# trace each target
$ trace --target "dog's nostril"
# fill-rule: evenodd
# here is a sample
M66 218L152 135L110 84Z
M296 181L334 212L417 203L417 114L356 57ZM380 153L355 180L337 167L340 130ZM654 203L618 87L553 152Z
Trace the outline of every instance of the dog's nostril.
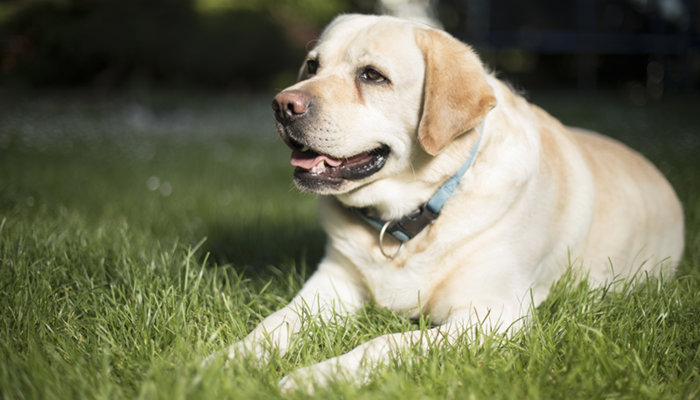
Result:
M289 90L281 92L274 97L272 104L272 108L278 121L284 124L289 123L305 115L307 112L310 105L310 97L307 93L300 90Z
M299 98L295 97L289 99L286 105L286 111L289 116L298 116L304 114L307 110L308 104L304 98Z
M291 117L295 116L300 115L306 112L306 111L305 107L304 107L296 101L293 101L289 103L288 102L286 111L289 116Z

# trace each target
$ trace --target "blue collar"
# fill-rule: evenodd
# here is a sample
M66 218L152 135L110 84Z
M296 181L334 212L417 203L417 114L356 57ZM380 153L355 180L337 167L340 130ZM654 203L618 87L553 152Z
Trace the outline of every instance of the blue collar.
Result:
M397 256L405 243L417 235L438 217L444 205L454 192L463 176L472 164L476 155L481 140L482 134L481 129L478 138L471 150L469 156L461 168L444 183L440 187L429 200L400 219L386 221L373 217L368 214L368 208L351 208L360 218L380 232L379 237L379 246L382 253L385 257L392 259ZM385 233L388 233L401 243L400 247L393 255L386 253L383 247L383 241Z

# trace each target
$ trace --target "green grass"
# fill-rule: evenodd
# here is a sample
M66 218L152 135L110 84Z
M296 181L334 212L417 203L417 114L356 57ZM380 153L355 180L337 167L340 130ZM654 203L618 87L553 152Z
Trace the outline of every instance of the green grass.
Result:
M257 126L248 119L259 116L243 99L170 96L140 98L136 107L129 97L110 100L63 95L18 101L1 98L0 117L0 395L6 399L127 398L278 398L277 381L293 369L342 353L377 335L423 327L425 321L410 321L371 304L359 315L328 327L312 321L304 328L306 340L262 367L246 361L226 369L199 367L203 357L244 336L266 315L285 304L299 288L323 253L323 235L315 219L314 197L298 193L291 185L288 153L264 124ZM468 344L432 349L427 354L409 353L403 363L379 370L371 384L358 389L339 382L316 395L321 398L482 399L699 398L700 394L700 180L698 173L698 100L684 97L638 109L608 95L581 99L574 95L548 94L533 98L566 122L595 128L620 138L648 155L673 182L685 206L687 227L687 252L676 276L645 282L630 291L591 290L571 277L564 277L533 315L531 328L506 341L486 339L481 347Z

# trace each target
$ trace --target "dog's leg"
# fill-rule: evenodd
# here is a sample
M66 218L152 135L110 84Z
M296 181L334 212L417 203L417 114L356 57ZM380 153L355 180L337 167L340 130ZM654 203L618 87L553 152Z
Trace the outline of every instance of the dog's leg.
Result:
M447 344L452 344L464 334L471 334L471 338L477 345L480 341L476 333L479 332L488 334L493 333L511 332L520 326L518 319L502 314L493 317L490 312L486 311L481 317L475 312L455 315L446 323L437 327L423 331L414 331L384 335L363 344L344 354L310 366L298 369L282 379L279 384L281 391L288 392L301 389L313 394L314 386L325 386L333 379L345 379L352 383L360 385L368 383L374 368L380 366L401 355L402 351L410 349L418 349L427 350L431 347Z
M247 336L242 340L229 347L225 354L229 360L239 356L250 355L264 362L269 358L271 350L276 349L281 355L285 354L294 336L302 328L302 318L312 317L329 318L335 314L347 315L353 313L362 306L366 298L366 290L358 276L350 268L328 256L322 261L317 270L304 285L301 290L288 305L267 317ZM218 355L214 354L207 359L205 363Z

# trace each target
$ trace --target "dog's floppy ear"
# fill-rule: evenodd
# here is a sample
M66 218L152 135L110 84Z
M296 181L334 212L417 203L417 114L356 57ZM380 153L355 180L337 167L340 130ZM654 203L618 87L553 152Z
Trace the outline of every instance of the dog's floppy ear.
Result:
M492 89L486 81L482 64L471 48L447 34L436 30L420 28L415 30L415 40L423 54L425 62L424 93L422 113L418 129L418 138L425 151L434 156L441 152L452 140L475 127L497 103Z

